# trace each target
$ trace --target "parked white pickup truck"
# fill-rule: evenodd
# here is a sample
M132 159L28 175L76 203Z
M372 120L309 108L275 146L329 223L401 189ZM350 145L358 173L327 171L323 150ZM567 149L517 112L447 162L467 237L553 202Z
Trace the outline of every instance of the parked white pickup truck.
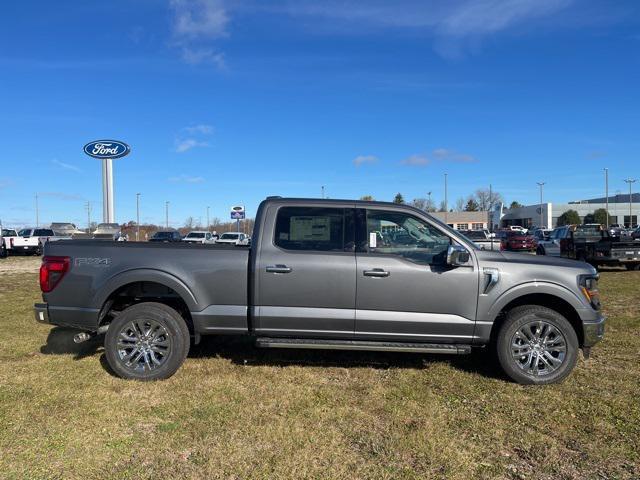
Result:
M41 255L44 244L51 241L56 241L64 239L70 239L70 237L65 237L57 236L51 228L27 228L19 231L18 236L13 239L13 244L10 252L13 254L21 253L35 255Z
M13 229L4 229L4 227L1 231L0 240L0 258L5 258L8 254L11 249L13 244L13 239L17 238L17 232Z
M462 234L470 240L482 250L495 250L500 251L500 239L492 238L490 233L484 230L467 230L465 231L461 231Z

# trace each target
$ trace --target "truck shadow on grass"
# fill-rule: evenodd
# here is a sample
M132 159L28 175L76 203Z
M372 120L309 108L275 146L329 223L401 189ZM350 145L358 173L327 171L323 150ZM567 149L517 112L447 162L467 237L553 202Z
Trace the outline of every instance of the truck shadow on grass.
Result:
M470 373L475 373L489 378L506 379L496 362L486 351L476 351L469 355L439 355L435 354L353 351L291 349L263 349L255 347L253 340L248 337L221 336L217 337L203 337L200 344L191 346L188 358L224 358L238 365L249 366L268 366L285 368L290 366L309 367L367 368L387 370L396 368L409 369L426 369L439 364L447 364L456 369ZM49 332L46 343L40 349L41 353L49 355L71 354L76 361L99 354L101 366L110 374L114 375L107 362L103 349L104 336L99 336L79 344L74 343L73 336L81 330L64 327L53 327Z
M47 337L46 344L40 347L40 353L48 355L53 355L72 354L74 360L78 360L95 355L103 346L103 337L96 337L85 342L78 344L74 343L73 339L74 335L81 332L81 330L65 327L52 327Z

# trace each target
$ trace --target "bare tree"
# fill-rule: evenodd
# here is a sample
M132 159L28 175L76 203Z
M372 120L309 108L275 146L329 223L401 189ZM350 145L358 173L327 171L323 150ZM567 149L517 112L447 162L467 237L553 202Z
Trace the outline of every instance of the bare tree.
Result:
M193 229L194 225L194 218L190 216L186 219L184 224L184 228L189 230Z
M465 207L465 200L463 197L459 197L456 201L454 209L454 211L459 212L460 212L464 211Z
M497 204L503 202L503 196L499 193L495 191L491 191L488 189L477 189L473 197L478 205L480 211L486 211L493 207Z

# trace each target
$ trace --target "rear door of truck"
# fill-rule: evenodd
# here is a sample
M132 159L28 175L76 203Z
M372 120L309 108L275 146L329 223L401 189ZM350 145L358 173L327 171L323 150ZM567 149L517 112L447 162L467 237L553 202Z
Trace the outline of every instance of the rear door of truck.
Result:
M263 213L264 221L256 250L253 299L253 326L256 333L265 336L280 336L318 338L349 338L353 336L355 324L356 274L354 239L353 205L302 201L294 204L274 202L267 205Z

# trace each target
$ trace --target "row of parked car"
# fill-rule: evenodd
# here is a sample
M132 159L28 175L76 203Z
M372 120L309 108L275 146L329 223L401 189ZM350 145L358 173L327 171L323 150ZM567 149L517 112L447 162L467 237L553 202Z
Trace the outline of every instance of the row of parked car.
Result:
M166 230L157 232L147 241L152 242L158 242L167 243L182 242L196 244L222 244L242 246L250 245L251 241L251 237L247 234L240 232L228 232L218 235L216 231L212 232L204 231L191 231L183 237L178 230Z
M587 262L595 266L624 266L630 270L640 269L640 227L630 231L623 230L617 226L612 226L608 229L599 224L586 224L561 226L551 230L539 228L528 231L521 227L504 229L492 234L485 230L462 232L482 249L493 250L534 252L538 255L544 255L570 258Z
M4 258L10 254L41 255L45 243L68 239L86 239L120 241L128 241L130 237L122 232L119 224L103 223L98 225L94 232L88 233L78 229L72 224L53 223L50 228L26 228L19 230L8 228L1 228L0 247L0 257ZM192 231L183 237L178 230L156 231L148 241L153 242L181 242L207 244L228 244L241 246L250 244L250 236L241 232L229 232L219 235L215 232L201 231Z

